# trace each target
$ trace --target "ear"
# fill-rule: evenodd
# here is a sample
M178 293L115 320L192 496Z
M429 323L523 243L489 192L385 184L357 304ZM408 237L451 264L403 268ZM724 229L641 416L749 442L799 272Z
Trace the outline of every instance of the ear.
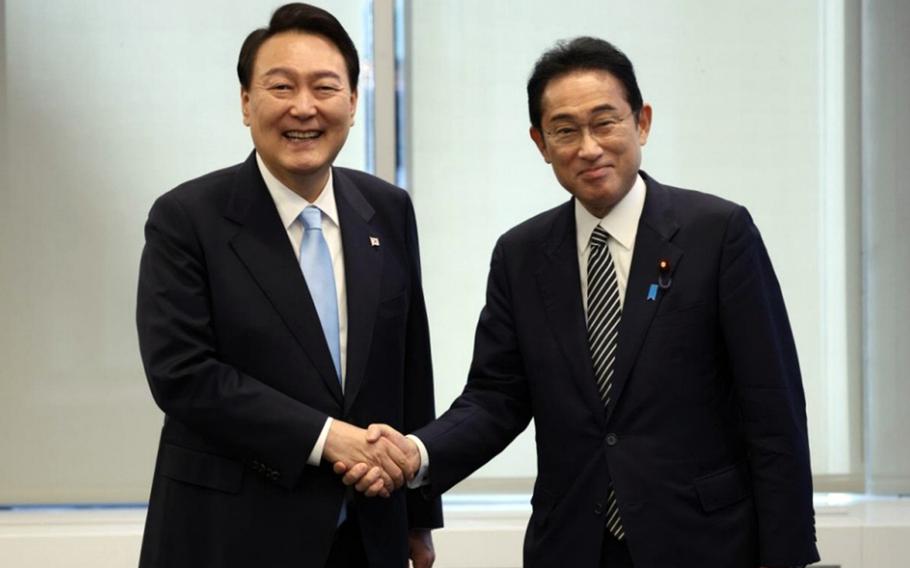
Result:
M645 103L642 107L639 113L638 125L639 137L639 142L642 147L646 144L652 122L652 108L650 104Z
M528 130L531 138L537 147L546 163L550 164L551 162L548 149L542 131L533 126Z
M350 104L351 108L350 113L350 126L353 126L357 107L358 95L358 90L352 90L350 97Z
M241 100L243 123L245 125L248 127L250 126L250 96L248 91L243 87L241 87Z

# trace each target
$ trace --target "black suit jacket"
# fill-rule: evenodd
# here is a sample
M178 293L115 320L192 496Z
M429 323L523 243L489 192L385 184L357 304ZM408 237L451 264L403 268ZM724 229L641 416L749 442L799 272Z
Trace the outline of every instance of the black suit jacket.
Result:
M345 259L348 317L346 388L342 393L314 306L280 217L251 154L245 163L188 182L160 197L150 211L140 269L137 318L141 352L152 394L165 415L141 555L141 567L323 566L329 551L346 488L328 464L311 467L305 464L328 415L362 426L381 421L409 432L434 418L434 406L427 320L421 284L416 226L411 201L403 191L367 174L335 167L333 177ZM441 502L400 490L389 499L353 500L371 566L404 566L407 558L407 528L441 526Z
M604 534L604 509L611 478L618 498L630 552L637 568L750 568L801 564L817 560L804 397L794 344L779 286L757 229L744 208L707 194L667 187L643 174L647 186L624 303L610 409L605 411L596 389L581 302L573 201L530 219L501 236L493 252L486 302L477 327L473 361L464 392L438 420L416 432L428 448L432 491L443 492L501 451L534 418L539 468L524 551L525 566L597 566ZM672 283L648 301L649 286L657 283L660 259L670 261Z

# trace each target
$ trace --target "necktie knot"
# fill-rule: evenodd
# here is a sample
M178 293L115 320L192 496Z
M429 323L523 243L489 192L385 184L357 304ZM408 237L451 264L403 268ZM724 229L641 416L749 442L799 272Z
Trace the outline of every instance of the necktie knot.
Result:
M590 246L593 248L598 248L604 246L607 242L609 235L599 224L594 230L591 236L590 241Z
M304 208L300 215L301 222L303 223L305 231L316 230L322 231L322 224L321 209L311 205Z

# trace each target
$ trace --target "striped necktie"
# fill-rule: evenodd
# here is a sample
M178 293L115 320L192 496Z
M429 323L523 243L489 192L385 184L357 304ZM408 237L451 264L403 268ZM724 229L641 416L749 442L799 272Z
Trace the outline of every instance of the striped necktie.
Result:
M608 233L598 225L591 236L587 278L587 319L589 344L598 392L605 407L610 405L618 335L618 328L621 316L621 306L618 285L613 260L607 245ZM607 502L606 524L610 533L620 541L625 537L614 490L611 484Z

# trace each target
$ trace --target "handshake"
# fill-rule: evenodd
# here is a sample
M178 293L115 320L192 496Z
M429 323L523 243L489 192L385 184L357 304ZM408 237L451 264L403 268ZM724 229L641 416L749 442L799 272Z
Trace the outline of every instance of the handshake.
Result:
M336 474L343 475L343 482L370 497L376 496L389 497L392 492L414 478L421 466L421 455L415 443L390 426L383 424L372 424L366 430L338 420L333 420L323 450L323 457L332 464Z

